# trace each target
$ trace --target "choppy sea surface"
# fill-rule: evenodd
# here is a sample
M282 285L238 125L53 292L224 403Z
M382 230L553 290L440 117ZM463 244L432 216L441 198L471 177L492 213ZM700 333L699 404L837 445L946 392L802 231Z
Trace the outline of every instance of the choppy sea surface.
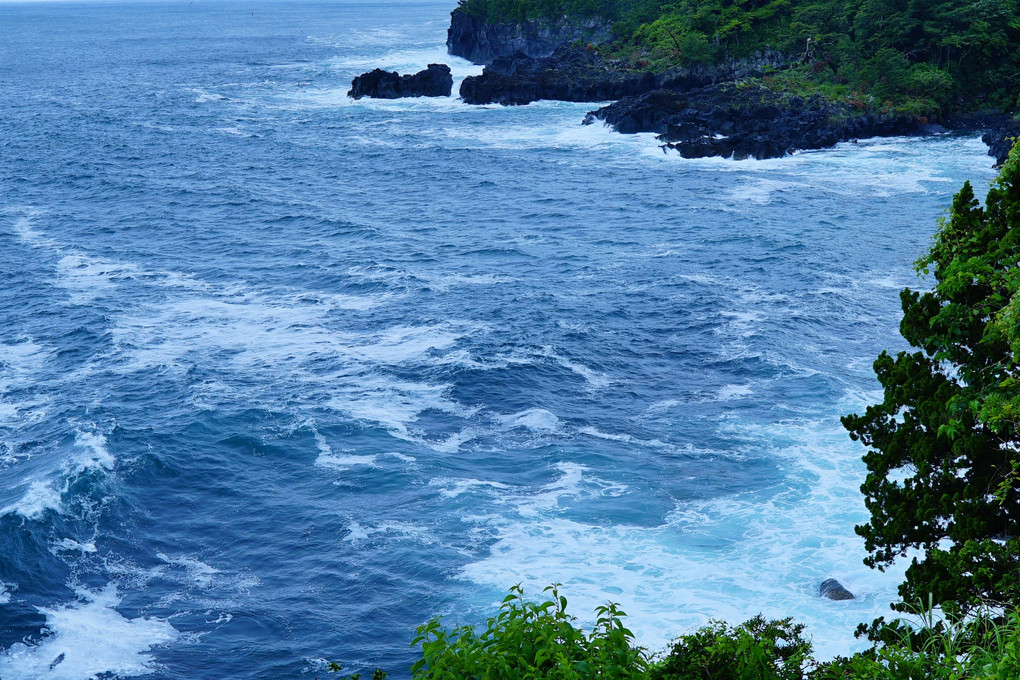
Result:
M654 649L712 617L738 622L760 612L804 621L821 657L855 649L854 625L886 612L903 570L869 571L853 524L863 521L861 449L842 430L838 418L878 398L870 363L881 349L898 349L898 290L926 285L913 271L954 191L968 178L981 190L993 176L992 162L976 135L868 140L772 161L685 160L662 152L651 135L624 136L579 122L592 105L545 102L520 108L468 107L455 98L354 102L345 96L353 76L377 65L406 72L449 62L458 80L481 69L444 53L451 2L166 2L0 3L0 678L14 680L150 677L188 679L316 677L328 658L355 672L380 666L406 679L414 627L437 614L452 623L481 621L515 582L535 597L558 581L583 625L606 599L621 603L640 642ZM859 599L835 603L816 597L820 580L839 578Z

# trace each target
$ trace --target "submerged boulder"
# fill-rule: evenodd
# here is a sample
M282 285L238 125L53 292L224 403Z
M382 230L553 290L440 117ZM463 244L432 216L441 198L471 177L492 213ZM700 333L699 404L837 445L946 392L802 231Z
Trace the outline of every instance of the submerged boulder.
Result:
M389 72L378 68L357 77L353 80L348 96L357 99L364 97L390 99L409 97L447 97L451 95L453 82L450 67L444 64L429 64L427 68L415 74L401 75L396 72Z
M822 597L838 601L855 599L855 596L845 588L835 579L827 579L821 583L818 594Z

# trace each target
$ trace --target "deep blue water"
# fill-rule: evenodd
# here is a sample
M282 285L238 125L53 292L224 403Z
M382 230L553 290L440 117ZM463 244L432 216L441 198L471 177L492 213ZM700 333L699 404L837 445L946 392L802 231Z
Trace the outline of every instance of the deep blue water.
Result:
M435 60L451 63L458 79L479 69L444 54L445 27L454 2L195 2L0 4L0 644L0 677L9 680L138 676L183 679L315 677L326 659L406 679L414 626L439 613L454 622L483 619L516 581L534 595L558 580L583 624L605 599L621 602L639 639L652 648L711 617L737 622L760 612L804 621L822 656L852 649L855 623L886 612L901 571L870 572L852 526L866 517L858 491L864 467L837 419L877 398L870 363L882 348L898 349L898 289L924 285L911 269L963 179L987 186L992 163L976 136L875 140L768 162L690 161L662 153L650 135L626 136L578 124L591 105L547 102L520 108L473 108L452 99L385 102L346 99L351 77L376 65L414 71ZM860 599L836 604L816 597L817 584L840 578Z

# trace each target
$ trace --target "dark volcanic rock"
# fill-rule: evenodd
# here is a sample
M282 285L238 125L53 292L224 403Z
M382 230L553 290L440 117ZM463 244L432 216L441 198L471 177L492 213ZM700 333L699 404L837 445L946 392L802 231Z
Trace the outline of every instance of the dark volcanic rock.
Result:
M657 86L657 79L651 72L626 68L618 62L608 62L595 51L573 47L560 47L549 57L533 58L521 53L497 58L485 68L482 75L466 78L459 92L464 101L471 104L499 103L506 105L520 105L543 99L580 102L604 101L645 92Z
M712 65L697 65L656 73L635 67L622 60L606 60L596 50L575 46L562 46L546 57L535 57L519 52L509 56L498 56L484 70L482 76L468 77L461 86L461 96L465 102L475 104L499 103L509 105L520 105L543 99L582 102L604 101L637 95L658 88L683 91L723 81L761 75L766 68L783 66L787 61L780 52L764 52L747 59Z
M820 584L819 591L819 596L833 600L848 600L855 599L855 596L845 588L835 579L827 579Z
M1001 166L1005 161L1011 149L1016 138L1020 136L1020 120L1013 118L1007 118L1000 121L982 136L982 141L988 145L989 149L988 153L996 159L996 165Z
M611 39L610 23L604 20L563 17L555 20L549 19L519 22L491 24L480 18L457 9L451 13L451 23L448 31L447 46L450 54L465 58L477 64L489 64L497 57L521 53L533 57L548 56L561 46L577 41L599 44Z
M831 147L840 141L864 137L917 134L927 133L921 122L910 116L893 114L881 115L860 112L817 96L808 98L773 91L760 84L731 82L681 92L661 89L625 99L588 114L585 119L586 125L599 119L625 133L656 132L666 146L689 158L712 156L761 159L780 157L798 149L814 149Z
M389 72L378 69L363 74L354 79L348 96L357 99L364 97L391 99L407 97L445 97L451 95L453 80L449 66L442 64L429 64L427 69L412 75L401 75L395 72Z

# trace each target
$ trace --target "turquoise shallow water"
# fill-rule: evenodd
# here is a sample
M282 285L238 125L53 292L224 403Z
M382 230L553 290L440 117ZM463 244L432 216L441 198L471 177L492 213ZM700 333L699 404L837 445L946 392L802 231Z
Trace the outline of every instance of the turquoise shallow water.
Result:
M898 289L921 285L910 265L928 244L937 219L964 178L984 187L994 173L977 136L873 140L767 162L688 161L662 153L651 136L623 136L579 122L591 105L547 102L520 108L475 108L451 99L353 102L344 95L353 76L378 65L408 71L446 60L459 80L479 68L444 55L449 2L365 3L0 3L0 611L0 678L138 677L193 679L315 677L325 658L406 678L414 627L435 614L476 622L518 581L532 594L558 580L582 621L607 598L622 603L640 640L653 648L706 619L792 614L805 623L823 657L852 648L855 623L885 612L900 574L868 571L852 525L863 519L861 454L837 420L876 397L870 363L882 348L898 349ZM861 596L850 604L822 601L815 588L833 576Z

